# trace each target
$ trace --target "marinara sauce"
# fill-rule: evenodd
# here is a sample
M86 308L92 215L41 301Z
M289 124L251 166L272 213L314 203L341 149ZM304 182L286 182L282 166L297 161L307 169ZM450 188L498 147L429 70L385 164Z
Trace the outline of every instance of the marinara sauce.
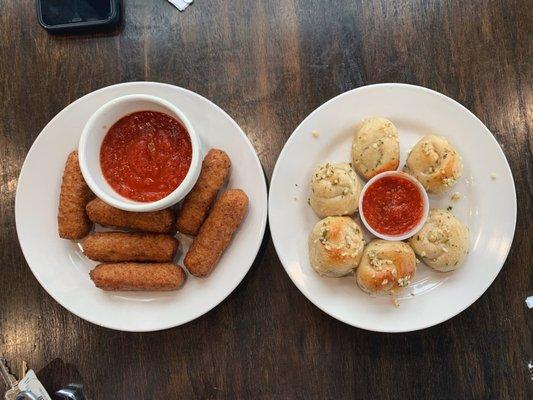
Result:
M376 231L386 235L396 236L406 233L415 227L420 221L423 215L424 204L422 196L415 184L406 178L398 176L386 176L377 180L368 187L365 192L362 204L364 216L368 224Z
M163 198L175 190L184 179L191 165L192 151L191 139L185 127L174 118L163 113L152 111L140 111L128 115L122 118L111 127L104 138L100 151L100 162L103 175L112 188L124 197L141 202L152 202Z

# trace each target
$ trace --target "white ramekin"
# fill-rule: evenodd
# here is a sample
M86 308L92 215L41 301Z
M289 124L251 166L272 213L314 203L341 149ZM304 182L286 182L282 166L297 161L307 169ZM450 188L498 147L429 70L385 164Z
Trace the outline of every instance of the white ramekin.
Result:
M80 167L84 178L90 188L101 200L114 207L128 211L141 212L156 211L172 206L185 197L197 181L201 167L200 141L193 127L182 111L169 102L158 97L147 95L127 95L112 100L100 107L88 120L82 132L78 148ZM139 202L123 197L110 186L103 175L100 164L100 148L104 138L111 126L123 117L137 111L156 111L164 113L176 119L184 125L190 137L192 146L192 155L191 164L187 174L182 182L175 190L165 197L159 200L151 202Z
M429 201L427 193L419 181L413 177L401 171L387 171L379 174L370 179L365 185L362 190L359 199L359 214L364 225L372 234L382 239L392 241L397 241L404 240L414 235L422 228L426 221L429 211ZM363 199L367 189L369 187L375 182L380 179L388 176L396 176L404 178L415 184L421 194L423 202L423 212L422 217L418 224L411 230L403 234L394 236L383 234L374 230L366 220L364 215L363 206Z

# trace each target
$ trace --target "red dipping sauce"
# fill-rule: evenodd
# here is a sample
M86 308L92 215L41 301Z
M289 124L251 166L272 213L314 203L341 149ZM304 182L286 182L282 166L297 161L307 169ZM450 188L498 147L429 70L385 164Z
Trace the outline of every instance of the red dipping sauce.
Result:
M403 235L413 229L420 221L423 216L424 208L424 201L418 187L408 179L398 176L384 176L373 183L367 188L363 198L362 204L363 212L366 222L376 231L382 234L393 236Z
M163 113L152 111L140 111L128 115L122 118L111 127L104 138L100 151L100 162L103 175L111 187L124 197L141 202L150 202L159 200L165 197L177 188L185 178L191 164L192 154L192 145L190 137L185 127L176 119Z

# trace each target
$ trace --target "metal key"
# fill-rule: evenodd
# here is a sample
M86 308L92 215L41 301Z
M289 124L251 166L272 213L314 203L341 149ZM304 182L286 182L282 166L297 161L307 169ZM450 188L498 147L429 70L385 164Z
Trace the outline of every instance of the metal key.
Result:
M26 390L18 393L15 399L16 400L39 400L43 398L41 397L39 397L32 393L33 392L27 391Z
M73 384L65 387L55 392L55 396L59 396L63 399L78 400L85 400L85 398L82 391L82 385Z
M17 395L20 391L17 384L18 382L16 378L11 374L7 365L7 360L0 356L0 374L1 374L6 387L7 387L7 391L5 392L4 397L6 400L15 399Z

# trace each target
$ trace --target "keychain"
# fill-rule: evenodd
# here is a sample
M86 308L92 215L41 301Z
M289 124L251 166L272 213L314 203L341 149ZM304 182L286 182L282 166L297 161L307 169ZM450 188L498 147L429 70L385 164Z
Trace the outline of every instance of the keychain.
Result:
M21 380L17 380L15 376L10 371L7 365L7 360L0 355L0 373L7 389L4 395L4 400L52 400L50 396L37 377L33 370L27 371L27 367L24 361L20 373ZM82 393L81 386L77 385L69 385L57 391L54 395L63 399L80 400L85 399Z
M5 400L52 400L36 376L33 370L26 371L25 362L21 371L21 378L19 382L11 373L7 365L7 360L0 356L0 372L4 381L4 383L8 389L4 396Z

